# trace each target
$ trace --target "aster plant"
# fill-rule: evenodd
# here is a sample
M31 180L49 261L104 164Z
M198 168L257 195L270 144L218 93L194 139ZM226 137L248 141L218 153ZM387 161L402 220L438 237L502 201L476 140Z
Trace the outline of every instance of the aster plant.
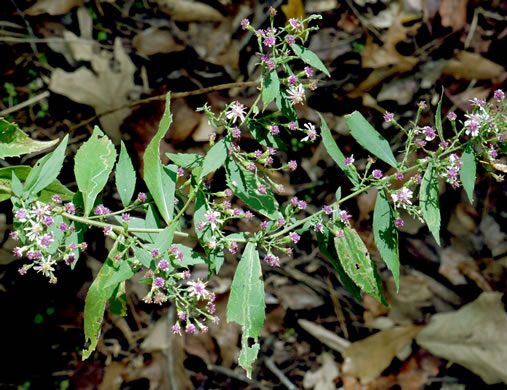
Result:
M64 162L68 136L64 138L56 149L39 160L34 167L17 166L1 168L3 200L10 198L13 204L14 230L10 236L18 242L13 254L25 260L18 272L23 275L32 270L56 284L59 264L74 268L81 253L87 250L85 238L88 229L101 229L114 243L86 298L84 320L86 347L83 351L84 360L96 349L107 302L114 313L125 315L126 282L138 272L144 273L141 282L150 286L143 302L161 305L168 302L176 306L177 318L171 329L174 334L207 332L209 321L217 322L214 293L208 289L207 282L192 277L192 265L207 264L210 274L219 273L224 261L224 251L241 255L231 287L226 320L241 324L243 332L239 363L250 376L260 348L259 338L265 317L264 286L261 260L272 267L278 267L290 256L303 235L314 236L323 255L333 264L344 287L360 301L362 291L387 305L378 271L343 204L361 193L377 190L373 222L375 243L398 288L400 271L397 229L405 224L400 210L426 224L436 240L440 244L440 217L438 182L444 180L455 188L462 186L473 201L477 162L481 162L496 180L504 179L495 172L506 168L496 160L500 151L505 149L505 97L501 90L495 91L493 104L475 99L473 111L460 122L454 112L447 115L450 126L444 134L440 101L435 116L435 127L418 124L425 105L420 104L414 122L407 128L398 123L394 113L385 113L388 131L402 131L407 140L396 158L388 141L356 110L345 118L353 138L371 155L362 169L357 168L354 155L344 156L322 116L319 130L316 123L300 123L296 107L305 103L307 90L316 89L315 72L329 73L318 57L304 46L318 16L311 16L305 20L290 19L284 27L274 27L275 10L270 10L271 26L265 30L256 30L246 18L240 25L257 38L260 70L259 93L250 108L235 100L216 113L208 104L199 109L217 131L209 136L209 151L204 155L184 153L167 153L170 164L162 165L158 146L171 125L170 94L157 132L144 153L144 182L149 192L134 195L137 179L132 162L123 143L118 156L115 147L98 127L76 153L74 169L78 190L75 194L57 180ZM285 193L284 186L274 181L272 171L295 172L299 162L277 163L285 146L283 132L310 144L320 140L331 157L351 183L351 192L344 197L339 187L334 201L311 214L307 213L307 201L293 197L281 206L278 201ZM1 156L13 156L12 150L20 145L21 129L2 120ZM114 169L117 189L123 208L113 211L97 200ZM256 231L231 233L227 227L236 226L241 219L257 226ZM220 191L212 190L213 174L224 168L226 181ZM259 143L257 150L247 151L241 143L247 135ZM177 242L182 237L197 241L192 247ZM184 231L185 220L192 218L193 232ZM279 113L264 113L273 102ZM391 167L387 172L382 171L378 160Z

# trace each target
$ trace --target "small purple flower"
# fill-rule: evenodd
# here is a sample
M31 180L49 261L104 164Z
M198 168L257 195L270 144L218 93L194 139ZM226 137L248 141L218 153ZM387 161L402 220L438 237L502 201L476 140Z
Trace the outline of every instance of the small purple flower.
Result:
M183 253L180 250L176 255L176 257L178 261L182 261L184 257Z
M297 30L300 26L300 24L298 20L294 18L290 18L289 21L290 24L293 29Z
M285 39L288 44L289 45L293 45L295 42L295 37L292 35L287 35Z
M224 209L225 210L229 210L232 206L230 202L226 200L222 203L222 205Z
M151 255L154 257L158 257L160 255L160 251L158 249L154 249L151 251Z
M288 78L288 85L289 85L293 86L297 84L298 80L298 78L296 76L292 75Z
M447 118L452 121L455 121L457 117L457 115L453 112L452 111L447 114Z
M249 164L248 162L247 168L249 171L254 172L256 168L256 167L255 163L251 162Z
M386 112L383 117L385 122L392 122L394 118L394 114L389 112Z
M28 259L30 260L34 260L38 259L42 257L42 253L39 251L29 251L27 254Z
M324 207L323 205L323 210L325 214L329 215L333 213L333 209L329 205L325 205Z
M268 254L264 257L263 261L264 261L271 266L278 267L280 266L280 262L278 257L273 255L274 254Z
M179 320L184 321L186 321L188 317L188 316L187 312L181 311L180 311L177 313Z
M337 233L337 237L339 238L343 238L344 237L344 233L343 230L340 229Z
M296 232L290 232L289 235L290 239L295 243L299 243L298 242L300 239L300 235Z
M421 184L422 180L422 178L420 174L418 173L412 177L412 181L413 180L415 184Z
M449 147L449 143L446 141L444 140L440 142L439 147L444 150L448 148Z
M503 142L505 139L505 135L503 133L499 133L498 136L498 141Z
M233 133L232 134L233 138L237 138L236 139L241 137L241 131L238 127L234 127L233 129Z
M309 78L313 76L313 70L310 66L306 66L304 69L305 72L307 77L309 77Z
M344 162L345 167L346 166L349 166L353 164L355 160L353 154L351 156L346 158Z
M297 123L294 121L290 121L288 125L289 130L293 131L297 129Z
M242 19L240 24L242 28L246 30L246 28L247 30L250 24L249 20L245 18L246 19Z
M500 89L498 89L494 92L494 96L498 101L502 101L505 97L504 91Z
M25 209L18 209L15 214L15 218L19 220L19 221L23 223L27 221L27 213Z
M233 193L231 189L227 188L224 191L225 196L228 197L232 197L233 195Z
M230 242L228 247L229 251L233 254L235 254L237 253L239 248L237 243L233 241L234 242Z
M263 44L268 47L270 47L274 46L276 42L276 38L272 36L266 36L268 37L264 38Z
M44 220L44 224L49 227L50 226L54 223L54 221L52 217L50 216L46 216Z
M154 285L159 288L162 288L164 286L165 282L165 280L161 277L156 277L154 281Z
M19 233L16 231L11 231L9 234L10 237L15 241L19 241Z
M175 198L173 202L173 203L176 207L179 203L179 199L177 198Z
M345 224L348 223L349 218L350 220L351 215L346 212L348 211L343 210L341 211L340 212L340 218L341 222Z
M316 231L322 233L323 233L324 229L323 225L321 225L323 224L319 222L314 225L314 231Z
M266 230L268 227L268 221L264 221L260 224L260 228L264 230Z
M128 222L130 219L130 215L127 213L122 213L121 215L122 219L124 222Z
M436 134L435 130L432 128L428 126L427 126L423 128L423 132L426 137L426 141L431 141L435 138Z
M109 234L112 230L112 226L108 226L104 228L103 231L104 236L110 235Z
M137 199L141 202L143 202L147 199L147 195L143 192L139 192Z
M75 214L76 210L75 205L71 202L69 202L64 205L64 207L65 211L70 214Z
M420 147L424 147L426 145L426 141L422 139L416 139L415 142L416 146Z
M253 213L251 213L248 209L245 213L245 217L247 220L251 220L254 216Z
M68 250L71 251L76 251L78 249L78 245L76 243L72 242L68 245Z
M171 330L173 334L177 334L181 336L182 335L181 332L181 326L178 324L176 324L172 326Z
M40 240L39 245L44 248L47 248L54 240L54 236L52 233L43 235Z
M215 141L216 137L216 133L214 132L210 132L208 135L208 140L210 143Z
M298 165L296 161L294 160L292 160L288 162L288 166L291 172L295 171L296 170Z
M26 268L24 267L22 267L18 269L18 273L22 276L26 274L27 272Z
M52 202L59 203L57 204L62 203L62 201L61 197L55 194L56 195L53 195L51 199L54 201Z
M267 152L271 155L275 155L277 151L276 149L271 147L267 147Z
M63 222L59 225L59 230L62 230L60 231L64 232L66 231L68 227L67 223Z
M306 209L307 205L307 203L303 200L302 200L298 202L297 207L302 210Z
M299 201L297 197L292 197L290 201L293 207L297 207L298 205L298 201Z
M396 180L403 180L404 177L403 173L399 172L396 172L394 176L395 176Z
M265 185L259 185L257 189L257 192L260 194L267 194L267 189Z
M95 215L105 215L110 213L110 210L102 204L99 204L96 208L94 212Z
M284 219L280 217L280 218L277 219L277 223L279 227L280 225L280 227L285 225L285 223Z
M383 174L381 170L377 169L373 170L372 174L374 178L378 180L382 178L383 176Z
M162 271L166 271L169 267L169 262L165 259L161 259L158 265L158 266Z
M81 250L81 251L85 252L88 246L89 245L85 242L82 242L79 246Z
M476 107L483 107L485 103L485 101L481 99L475 98L474 98L469 101Z
M258 159L263 155L263 152L260 150L256 150L255 152L254 150L254 156L257 160Z
M206 306L207 310L209 314L214 314L216 310L216 307L214 303L212 302L208 302Z
M191 324L188 324L185 329L185 332L189 334L194 334L196 330L196 329L195 325Z
M69 255L65 258L66 265L70 265L75 262L76 258L75 255L71 254Z
M498 154L496 150L492 147L488 152L488 153L492 159L496 159L498 156Z
M394 223L396 227L400 227L404 226L404 220L401 218L396 218Z
M189 279L191 278L191 274L190 271L187 270L183 272L183 278L185 279Z
M278 135L280 133L279 126L277 125L273 125L270 131L272 135Z
M242 214L242 210L238 208L234 208L233 212L233 216L236 217L240 216Z
M196 228L199 232L200 231L204 230L206 224L203 222L201 222L197 224Z
M13 250L13 254L17 257L22 257L23 255L22 249L19 247L15 247Z
M185 172L184 169L180 167L181 168L178 168L177 172L177 176L181 177L182 175L183 177Z

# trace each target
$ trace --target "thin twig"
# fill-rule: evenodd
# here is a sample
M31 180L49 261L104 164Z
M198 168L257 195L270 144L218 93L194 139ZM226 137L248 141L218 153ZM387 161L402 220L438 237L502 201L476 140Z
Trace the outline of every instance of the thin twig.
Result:
M25 107L33 104L48 97L50 95L49 91L44 91L44 92L16 105L0 111L0 116L4 116L21 109Z
M297 390L297 386L293 384L281 370L277 367L271 357L265 361L268 368L274 375L278 377L282 384L286 386L287 389L292 390Z
M11 0L11 2L14 6L16 8L17 12L19 15L23 20L26 26L28 32L31 38L35 38L35 35L28 21L24 15L24 14L18 6L15 0ZM37 58L40 56L36 46L34 42L33 41L29 43L33 51Z

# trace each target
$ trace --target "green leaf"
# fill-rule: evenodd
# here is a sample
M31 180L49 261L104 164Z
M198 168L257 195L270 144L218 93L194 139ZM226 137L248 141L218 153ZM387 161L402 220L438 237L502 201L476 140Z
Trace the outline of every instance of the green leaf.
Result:
M199 241L202 246L205 247L208 241L212 237L211 229L210 225L206 223L206 219L205 215L208 211L208 209L204 193L202 191L198 191L196 198L194 209L194 221L195 231ZM203 222L204 225L204 229L200 230L196 227Z
M383 189L379 189L376 200L373 218L373 228L375 243L383 260L391 271L394 278L397 290L399 290L399 277L400 271L398 237L398 231L395 225L395 215L390 205L385 192Z
M420 191L419 200L424 220L425 220L437 243L440 245L440 239L439 234L440 226L440 222L439 191L437 173L431 161L428 165L421 184Z
M310 50L304 47L294 43L291 47L295 54L300 57L304 62L313 67L321 71L330 77L330 73L317 55Z
M435 125L439 136L441 141L445 140L444 139L443 134L443 130L441 114L441 109L444 92L443 87L440 99L438 103L436 112L435 117Z
M277 106L282 113L287 118L292 121L297 121L297 113L295 108L292 104L290 100L287 96L286 90L284 88L280 88L280 93L275 98L275 102Z
M346 116L346 123L350 130L351 134L361 146L380 159L395 168L399 165L398 164L392 152L388 141L379 133L373 128L360 112L356 111L351 114Z
M11 157L16 157L24 154L43 151L51 147L57 143L58 139L47 141L37 141L32 139L15 124L10 122L3 118L0 118L0 158Z
M84 207L84 217L88 216L94 205L97 196L107 183L110 174L114 166L117 154L114 146L109 138L102 132L98 126L95 126L93 133L90 139L81 146L76 154L74 171L78 187L83 195Z
M204 160L203 156L198 154L184 153L172 154L174 153L166 153L166 156L176 165L185 169L194 168L202 165Z
M225 258L223 250L216 250L211 252L210 252L208 256L209 260L209 273L215 272L215 274L218 274L224 262Z
M21 197L23 192L23 187L20 181L16 175L14 171L12 171L11 186L12 191L17 197Z
M170 226L169 226L164 229L160 233L156 234L156 239L154 244L154 248L158 249L162 254L166 252L172 244L177 226L178 225L174 224Z
M345 289L352 294L353 297L359 301L362 301L361 292L359 288L349 276L348 276L339 260L334 247L334 243L328 230L324 233L317 232L317 236L318 244L320 251L332 264L337 272L340 280Z
M112 258L117 251L115 246L110 253L108 258L102 267L89 289L85 300L84 317L84 325L85 341L90 343L89 347L83 350L82 355L83 360L87 359L95 349L98 342L105 309L107 301L112 297L120 282L126 280L133 275L130 266L126 267L121 265L115 265Z
M264 81L264 84L262 92L262 98L264 109L280 94L280 83L276 69L274 69L269 72Z
M343 237L335 236L334 241L336 251L347 275L365 292L383 304L389 306L383 294L382 284L378 272L374 263L370 258L367 248L356 231L348 226L343 226Z
M248 122L248 126L249 130L257 142L267 147L272 147L280 150L287 151L287 144L283 141L279 135L274 135L269 131L260 123L253 120Z
M203 166L200 176L200 180L201 179L206 176L210 173L215 171L223 165L228 154L224 139L223 139L218 142L209 150L204 159Z
M172 122L172 116L170 110L170 92L166 96L166 104L165 111L159 125L159 129L149 144L145 151L143 159L144 161L144 180L152 196L163 219L168 223L172 220L174 208L174 197L176 178L176 169L172 175L173 168L164 169L161 163L159 153L159 148L160 142L163 138Z
M476 168L475 153L473 144L469 143L466 147L462 156L462 161L463 165L460 169L460 178L462 182L463 186L471 204L473 203L473 197L476 178Z
M136 246L134 248L134 255L137 260L145 267L149 269L155 269L154 261L152 255L151 257L151 253L146 250Z
M133 194L135 189L136 181L136 174L131 160L129 156L123 141L121 143L121 150L116 169L116 186L120 196L123 206L125 207L129 205L132 199Z
M342 196L342 194L341 187L337 187L339 188L337 189L335 194L336 200L337 202L341 200Z
M332 135L328 127L326 122L320 113L319 114L321 121L321 134L324 145L328 153L347 176L355 186L359 183L358 176L357 172L350 166L345 166L345 157L339 148Z
M68 140L68 136L67 134L57 148L52 152L40 159L32 169L26 179L24 189L25 193L36 194L45 188L55 180L59 174L63 165L65 156L65 152Z
M226 175L228 185L239 198L251 208L272 219L276 219L279 215L278 208L278 204L269 186L259 177L256 181L256 176L251 172L245 169L241 166L231 157L226 159ZM266 185L267 190L267 194L259 194L257 191L257 180L261 184Z
M188 266L200 264L206 264L207 262L206 258L202 256L190 248L182 244L175 244L175 245L183 254L183 259L180 263L179 261L177 265Z
M258 338L264 323L265 317L264 286L259 255L254 243L248 243L236 270L232 284L229 300L227 307L227 322L236 322L242 326L242 348L239 359L239 363L247 372L247 377L251 379L252 368L252 364L256 359L260 346L258 342ZM249 347L249 340L251 337L254 342L253 346Z

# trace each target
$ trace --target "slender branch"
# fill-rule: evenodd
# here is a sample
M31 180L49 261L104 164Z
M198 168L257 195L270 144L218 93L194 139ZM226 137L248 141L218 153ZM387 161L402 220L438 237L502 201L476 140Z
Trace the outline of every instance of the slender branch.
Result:
M16 105L0 111L0 116L4 116L16 111L33 104L48 97L50 95L49 91L44 91L44 92Z

